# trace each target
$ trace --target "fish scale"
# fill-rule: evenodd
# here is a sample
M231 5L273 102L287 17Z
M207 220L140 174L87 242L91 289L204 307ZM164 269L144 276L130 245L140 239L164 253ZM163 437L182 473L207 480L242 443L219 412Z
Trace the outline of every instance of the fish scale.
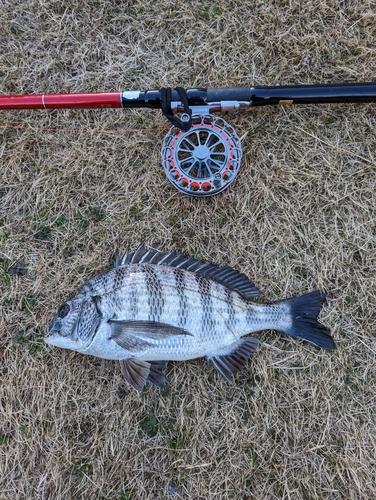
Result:
M147 290L149 310L149 314L148 317L149 321L154 321L158 322L163 315L164 309L164 295L162 289L162 285L157 272L155 266L149 265L142 266L142 270L145 274L145 282Z
M181 269L173 268L173 272L175 279L175 283L176 289L178 296L179 301L178 312L178 323L180 327L185 328L187 321L187 317L186 312L188 309L188 305L187 298L185 292L185 273Z
M211 282L204 277L196 273L195 278L197 282L198 288L197 292L199 296L200 301L201 317L201 327L203 331L207 332L215 327L215 321L213 317L213 306L215 307L215 303L213 304L213 298L211 294Z
M324 294L318 291L269 304L256 303L250 299L261 294L258 288L243 274L227 266L221 267L171 252L167 254L154 247L148 249L142 245L133 254L128 250L122 258L117 255L113 269L87 281L72 299L59 308L49 328L50 336L46 338L46 343L75 350L81 353L120 361L121 370L127 382L138 390L142 389L147 381L162 388L167 380L162 372L166 360L182 361L205 356L226 380L231 381L233 373L243 368L258 344L258 340L244 336L265 329L277 330L309 341L321 347L334 350L335 344L329 331L316 320L325 298Z

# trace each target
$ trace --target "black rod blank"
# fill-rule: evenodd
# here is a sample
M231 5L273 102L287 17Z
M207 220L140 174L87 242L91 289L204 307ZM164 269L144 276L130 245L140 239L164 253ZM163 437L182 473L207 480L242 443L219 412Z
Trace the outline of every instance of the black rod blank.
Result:
M240 87L212 89L187 89L188 102L190 106L197 106L224 101L235 101L249 103L253 106L258 106L286 104L353 103L376 102L376 83L357 83L353 84L334 84L312 85ZM143 92L123 92L122 107L129 108L143 107L161 109L162 98L160 90L151 90ZM180 102L179 94L173 89L172 94L172 101Z

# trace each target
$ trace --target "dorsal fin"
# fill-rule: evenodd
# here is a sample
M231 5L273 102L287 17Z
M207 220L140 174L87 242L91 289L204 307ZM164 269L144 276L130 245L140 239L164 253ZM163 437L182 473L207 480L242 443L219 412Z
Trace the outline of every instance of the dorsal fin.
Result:
M147 249L142 242L135 252L130 252L128 247L122 259L116 251L114 267L116 267L128 264L139 264L146 263L163 266L167 266L181 269L196 273L213 280L226 287L236 291L246 299L254 297L260 296L261 292L246 275L228 266L221 267L215 264L210 263L206 263L193 257L188 257L183 254L179 254L175 251L164 253L161 247L159 250L155 245Z

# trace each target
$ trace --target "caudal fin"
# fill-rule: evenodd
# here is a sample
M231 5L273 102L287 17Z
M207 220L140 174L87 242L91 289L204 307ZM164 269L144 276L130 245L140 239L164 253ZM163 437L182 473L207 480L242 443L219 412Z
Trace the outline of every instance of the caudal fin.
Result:
M336 349L336 345L329 330L323 325L317 321L318 315L325 300L325 293L317 290L282 302L289 305L291 314L292 324L290 328L283 331L289 334L308 341L320 347L332 350Z

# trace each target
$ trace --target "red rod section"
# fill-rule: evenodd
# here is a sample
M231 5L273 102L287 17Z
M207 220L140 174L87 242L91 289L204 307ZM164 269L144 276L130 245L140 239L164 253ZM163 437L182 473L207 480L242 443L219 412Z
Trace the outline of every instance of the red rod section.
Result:
M121 108L122 104L121 99L122 95L119 91L115 93L83 93L61 94L36 94L24 95L0 96L0 109L44 109L89 108Z

